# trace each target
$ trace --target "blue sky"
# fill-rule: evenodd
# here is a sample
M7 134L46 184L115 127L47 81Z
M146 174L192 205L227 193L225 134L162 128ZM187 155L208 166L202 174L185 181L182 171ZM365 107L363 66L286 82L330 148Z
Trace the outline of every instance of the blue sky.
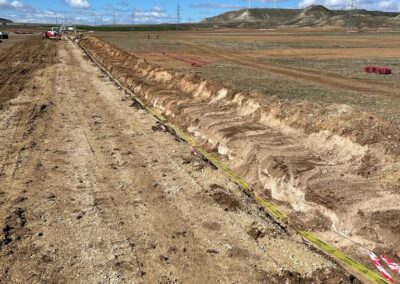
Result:
M115 15L115 22L118 24L127 24L132 22L132 11L134 11L136 23L157 23L176 22L176 8L179 0L156 0L152 1L122 0L113 1L105 0L0 0L0 17L7 18L19 22L29 22L52 23L68 20L67 21L71 23L92 24L113 24ZM215 1L207 0L180 0L182 21L187 22L195 22L207 17L213 16L226 11L248 7L248 0L219 0ZM342 9L347 6L348 0L277 0L276 7L289 8L305 7L312 4L322 4L330 8ZM367 9L375 10L398 11L400 0L358 0L358 7ZM274 0L251 0L251 7L274 7Z

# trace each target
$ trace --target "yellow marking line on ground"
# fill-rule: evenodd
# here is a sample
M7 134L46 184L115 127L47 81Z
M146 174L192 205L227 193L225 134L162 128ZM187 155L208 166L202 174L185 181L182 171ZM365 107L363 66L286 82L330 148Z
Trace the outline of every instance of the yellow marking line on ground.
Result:
M119 87L127 93L146 110L156 118L161 123L174 130L177 136L193 147L208 160L219 169L225 173L230 180L246 190L251 190L255 199L266 211L273 218L279 223L282 222L289 224L289 217L284 213L275 205L261 196L260 194L252 190L248 183L241 178L231 169L212 154L203 149L188 135L177 126L171 123L155 109L148 106L130 90L126 88L116 79L100 64L92 56L81 44L80 46L84 51L98 67L110 77L113 81L117 83ZM333 246L323 241L311 232L303 231L293 228L301 236L315 246L338 261L346 265L354 271L374 283L383 284L389 284L389 282L381 277L377 274L366 267L347 256L342 252Z
M369 280L375 283L388 284L387 280L384 279L363 265L357 262L346 255L331 245L323 241L316 236L312 233L305 231L297 231L299 234L319 248L324 251L328 253L335 258L339 260L350 267L354 270L360 273Z

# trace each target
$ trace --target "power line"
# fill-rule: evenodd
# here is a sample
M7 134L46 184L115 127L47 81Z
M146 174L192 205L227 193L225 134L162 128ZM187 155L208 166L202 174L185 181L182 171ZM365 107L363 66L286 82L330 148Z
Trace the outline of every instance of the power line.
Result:
M347 32L351 32L352 29L354 24L354 15L357 8L357 0L348 0L348 5L347 22Z
M179 2L178 1L177 10L177 21L176 28L178 31L181 21L181 7Z
M131 28L132 32L135 28L135 8L132 8L131 21L132 26Z

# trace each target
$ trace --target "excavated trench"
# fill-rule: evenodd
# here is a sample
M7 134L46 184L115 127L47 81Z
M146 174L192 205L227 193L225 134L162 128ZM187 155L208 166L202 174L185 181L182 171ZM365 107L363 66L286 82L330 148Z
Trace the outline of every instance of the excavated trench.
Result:
M364 257L365 253L360 251L358 246L332 231L336 231L372 249L384 250L388 255L396 257L400 229L386 214L400 215L400 199L400 134L399 127L371 114L362 113L343 105L322 106L317 104L287 102L271 97L267 98L255 93L249 93L225 88L221 83L205 80L195 75L184 74L153 65L133 55L118 49L94 37L86 37L79 42L104 67L124 85L193 136L199 144L210 151L218 152L222 160L255 188L262 189L264 193L286 208L291 215L301 217L307 226L341 248Z

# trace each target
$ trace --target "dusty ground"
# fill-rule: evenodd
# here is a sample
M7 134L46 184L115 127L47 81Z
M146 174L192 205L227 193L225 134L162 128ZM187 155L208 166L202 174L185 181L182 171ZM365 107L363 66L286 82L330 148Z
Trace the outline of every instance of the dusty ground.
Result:
M131 103L120 90L84 57L80 49L69 42L48 42L37 39L29 48L24 47L16 58L20 61L28 60L37 49L46 51L49 60L40 63L22 89L10 97L3 91L0 96L6 96L0 116L0 225L2 229L0 237L0 273L2 282L13 283L63 282L148 283L293 283L305 282L344 283L353 278L324 257L307 247L299 238L284 231L269 219L257 205L221 174L192 153L186 144L177 142L173 136L160 130L154 118ZM17 75L16 79L1 86L12 86L21 75Z
M0 45L0 109L1 109L4 103L13 98L21 91L24 89L25 85L32 77L34 73L37 69L53 62L55 57L55 50L54 45L44 44L37 38L29 36L12 36L9 40L5 40L5 45Z
M390 216L396 216L400 210L399 204L400 134L398 125L373 114L360 111L345 105L324 105L307 102L295 102L268 97L256 92L250 93L231 88L223 83L193 75L187 72L177 72L154 65L94 38L86 38L81 42L109 71L125 85L195 137L198 143L220 155L225 162L256 189L262 191L284 207L292 216L304 220L308 228L336 245L363 263L369 263L366 248L387 254L398 260L398 238L400 230Z
M20 35L10 34L9 37L9 39L4 39L2 43L0 43L0 53L4 50L10 47L15 45L15 44L25 40L30 35ZM2 31L1 29L0 27L0 31Z
M348 35L342 31L326 30L288 29L290 30L252 30L246 31L236 30L197 32L172 32L158 33L159 40L156 40L157 33L150 34L151 40L147 40L148 33L98 33L99 37L123 49L131 52L151 62L171 69L189 71L206 78L221 81L235 88L258 91L268 96L275 96L284 99L330 104L334 103L351 105L355 108L376 113L399 124L400 118L398 110L400 93L399 76L399 52L400 36L398 32L369 32ZM393 67L394 74L387 76L380 76L362 73L362 67L371 64ZM165 53L176 54L209 63L199 67L193 67L186 61L165 55Z

